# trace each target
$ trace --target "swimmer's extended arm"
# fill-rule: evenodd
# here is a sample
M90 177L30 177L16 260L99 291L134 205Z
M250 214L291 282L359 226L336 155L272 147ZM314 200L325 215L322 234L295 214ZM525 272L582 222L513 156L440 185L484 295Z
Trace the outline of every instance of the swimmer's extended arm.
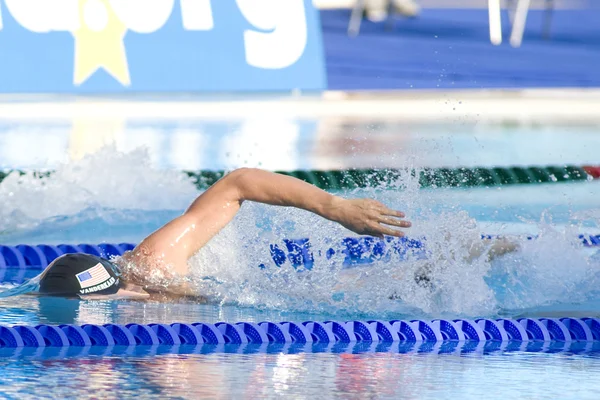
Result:
M385 235L402 236L402 232L389 226L406 228L410 226L410 222L401 220L405 214L388 208L379 202L368 199L345 199L330 194L312 185L292 177L256 169L243 168L234 171L220 180L197 198L183 215L175 219L146 238L134 252L138 254L144 253L149 256L164 258L165 262L175 266L177 272L183 274L187 273L187 259L195 253L226 225L232 220L245 200L280 206L290 206L304 209L336 222L357 233L381 237Z

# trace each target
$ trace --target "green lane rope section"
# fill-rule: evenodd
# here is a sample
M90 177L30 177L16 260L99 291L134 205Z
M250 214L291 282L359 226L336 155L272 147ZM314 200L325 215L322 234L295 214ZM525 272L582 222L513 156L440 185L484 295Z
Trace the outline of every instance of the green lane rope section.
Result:
M419 170L379 169L318 170L276 171L279 173L295 177L321 188L333 190L362 188L367 187L392 188L397 187L401 177L409 174L414 177L418 176L421 187L472 187L544 183L590 180L595 178L582 167L569 165L565 166L548 166L477 168L427 168ZM207 188L225 175L225 171L217 171L203 170L201 171L184 171L199 189ZM39 178L46 178L52 175L51 171L36 171L33 175ZM13 171L0 171L0 182L8 175ZM21 170L16 173L25 174Z
M530 184L589 180L594 179L583 168L576 166L532 166L528 167L465 168L443 168L415 170L383 169L314 170L276 171L279 173L296 177L324 189L352 189L368 187L396 187L402 174L418 175L421 187L464 187L495 186L511 184ZM186 171L199 188L206 188L223 176L224 171Z

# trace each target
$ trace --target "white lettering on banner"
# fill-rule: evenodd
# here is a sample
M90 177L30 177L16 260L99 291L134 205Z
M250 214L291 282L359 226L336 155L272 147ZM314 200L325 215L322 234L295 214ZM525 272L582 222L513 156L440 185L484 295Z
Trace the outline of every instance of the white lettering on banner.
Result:
M78 1L80 0L55 0L52 14L49 14L50 18L50 29L57 31L74 31L80 28L80 23Z
M18 23L25 28L33 32L40 33L46 33L53 30L58 31L70 31L79 28L78 7L78 0L5 0L6 7Z
M174 0L110 0L110 4L117 15L127 28L138 33L151 33L156 31L164 25L170 17L174 6Z
M83 0L5 0L7 7L12 15L19 24L30 31L38 33L46 33L52 31L73 31L79 28L78 2ZM174 4L174 0L110 0L111 7L128 29L140 33L152 33L161 28L170 18ZM214 28L214 23L211 4L211 0L180 0L183 26L185 30L210 30ZM85 9L90 1L88 0L83 5ZM0 30L2 26L2 19L0 14Z
M262 30L267 30L271 32L260 32L252 30L245 30L244 37L247 63L252 66L265 69L279 69L287 67L295 63L303 55L307 42L307 34L306 17L303 0L235 0L239 8L246 19L253 25Z
M88 29L94 32L101 32L106 29L110 19L108 10L106 6L99 0L89 0L84 3L82 11L83 15L83 20L85 24Z
M45 33L50 31L50 23L53 7L52 1L42 0L4 0L7 8L15 20L23 27L33 32L40 33Z
M4 0L6 10L0 10L0 29L3 29L2 11L8 10L17 22L27 30L38 33L45 33L53 31L70 31L77 37L82 29L104 35L110 35L120 23L126 33L127 29L139 33L152 33L162 28L171 16L175 0ZM285 68L295 63L303 54L307 44L307 24L304 0L235 0L241 13L255 29L245 30L243 35L246 62L253 67L267 69L278 69ZM212 30L215 25L212 9L211 0L180 0L182 19L182 24L185 30ZM122 47L123 33L115 43ZM126 49L122 49L120 57L126 57ZM123 82L129 82L129 77L119 80Z
M40 33L46 33L52 31L73 31L79 29L79 1L83 2L84 9L93 2L89 0L4 0L10 13L21 26L33 32ZM164 25L171 15L175 0L110 0L110 5L115 13L128 29L138 33L151 33L156 31Z
M214 29L214 23L211 5L211 0L180 0L182 16L182 21L184 29L189 30L197 30L206 31Z

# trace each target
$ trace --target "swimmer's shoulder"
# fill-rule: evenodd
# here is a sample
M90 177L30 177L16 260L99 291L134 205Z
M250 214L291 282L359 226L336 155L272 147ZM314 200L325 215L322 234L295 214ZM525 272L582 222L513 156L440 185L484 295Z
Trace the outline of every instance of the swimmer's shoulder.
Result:
M198 293L198 289L183 277L172 274L168 267L162 265L157 266L158 261L147 254L145 254L141 257L130 251L124 253L122 257L116 258L114 261L119 267L126 282L141 286L150 296L148 301L167 302L175 302L182 301L200 303L207 303L207 298Z

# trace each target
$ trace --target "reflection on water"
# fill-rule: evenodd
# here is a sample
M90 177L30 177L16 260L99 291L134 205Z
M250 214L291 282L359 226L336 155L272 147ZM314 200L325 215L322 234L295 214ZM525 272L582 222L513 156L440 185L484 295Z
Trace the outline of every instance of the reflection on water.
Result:
M108 144L114 144L118 151L127 152L142 146L148 149L153 167L191 170L208 169L230 169L244 166L278 170L366 168L429 167L487 167L521 165L535 165L594 164L598 162L596 149L600 146L600 138L597 126L497 126L470 124L410 124L392 120L339 118L303 119L275 117L268 119L261 118L219 121L154 121L111 119L77 119L72 121L18 122L0 122L0 169L55 169L60 163L78 159Z
M292 321L321 320L333 317L325 314L292 312L277 310L266 310L213 304L179 303L145 302L127 300L113 301L83 301L76 299L66 299L55 297L43 297L23 295L16 298L0 298L0 325L29 325L48 324L52 325L69 324L104 324L109 323L122 324L137 323L141 324L156 323L170 324L175 322L186 323L203 322L207 323L228 322L234 323L240 321L253 322L294 320ZM348 320L353 316L347 315Z
M591 378L600 373L600 343L550 346L539 344L536 350L519 345L488 350L484 344L458 346L441 343L406 346L395 344L382 349L375 345L338 345L330 346L315 345L304 348L288 344L274 347L250 345L225 345L221 350L211 346L172 348L137 348L111 349L117 356L104 355L101 349L48 349L41 351L34 349L20 350L14 359L0 358L3 371L0 381L4 397L37 398L46 390L51 390L54 398L122 398L159 396L163 398L209 398L226 399L238 396L245 398L272 398L286 396L297 398L403 398L416 399L465 397L474 398L489 397L562 398L593 399L600 388L600 381Z

